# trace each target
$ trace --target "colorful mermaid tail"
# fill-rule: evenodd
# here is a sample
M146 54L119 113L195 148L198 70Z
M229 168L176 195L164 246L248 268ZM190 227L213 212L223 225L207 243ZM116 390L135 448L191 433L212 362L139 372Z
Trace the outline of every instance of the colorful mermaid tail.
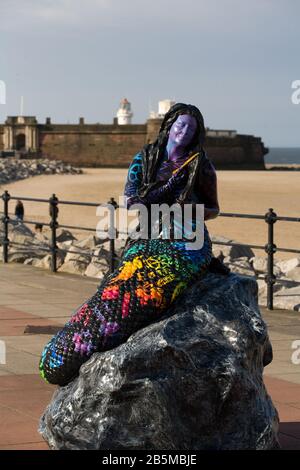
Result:
M46 346L42 354L40 365L41 376L47 381L53 384L65 385L77 375L80 367L94 352L104 351L117 346L126 341L131 334L162 316L162 314L185 289L189 283L205 273L212 257L211 242L205 226L204 246L199 250L187 250L185 242L181 241L172 241L164 239L137 240L127 249L117 270L108 276L99 287L96 293L77 309L74 314L61 331L56 334Z

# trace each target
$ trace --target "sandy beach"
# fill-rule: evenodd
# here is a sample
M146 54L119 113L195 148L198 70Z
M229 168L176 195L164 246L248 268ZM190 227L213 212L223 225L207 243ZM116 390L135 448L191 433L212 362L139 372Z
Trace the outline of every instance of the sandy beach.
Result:
M218 189L221 212L256 214L263 215L271 206L279 216L287 216L300 217L300 171L218 171ZM12 196L49 198L54 192L59 199L102 203L108 201L112 195L117 201L123 190L127 170L121 169L84 168L84 175L43 175L0 186L1 194L6 188ZM267 237L267 226L264 221L230 218L219 216L216 220L208 221L207 226L211 235L221 235L240 242L266 245ZM90 208L66 205L61 205L59 211L59 223L69 225L79 225L94 228L99 220L96 214L95 208ZM278 247L300 249L300 222L279 222L275 223L275 241ZM48 204L43 203L25 202L25 218L48 222ZM275 255L280 258L289 258L297 255L289 253L279 253ZM10 212L14 210L15 201L10 202ZM257 250L257 254L263 255L263 251Z

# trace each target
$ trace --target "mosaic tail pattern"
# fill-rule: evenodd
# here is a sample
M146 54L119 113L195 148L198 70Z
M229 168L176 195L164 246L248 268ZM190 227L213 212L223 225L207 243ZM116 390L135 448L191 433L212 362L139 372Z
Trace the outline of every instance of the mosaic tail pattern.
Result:
M199 250L187 250L184 241L172 241L163 239L137 240L127 249L118 268L103 281L94 295L78 308L62 329L52 339L45 347L40 362L40 373L47 382L63 386L70 382L78 374L80 366L89 359L94 352L99 352L114 348L127 340L129 336L141 328L161 317L163 313L185 289L189 283L205 273L211 260L211 241L207 234L203 247Z

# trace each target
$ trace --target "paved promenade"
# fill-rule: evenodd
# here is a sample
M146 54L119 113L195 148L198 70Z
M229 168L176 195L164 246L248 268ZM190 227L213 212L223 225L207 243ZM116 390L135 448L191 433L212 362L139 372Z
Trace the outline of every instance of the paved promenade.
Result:
M0 449L47 449L47 445L37 431L38 421L43 411L50 400L55 387L46 384L38 375L38 363L43 346L53 335L43 334L43 326L46 331L64 324L70 317L73 310L83 303L97 289L98 281L64 273L55 274L25 265L0 263L0 340L4 341L6 346L6 364L0 364L0 414L1 418L0 437ZM269 326L269 330L274 352L274 362L265 369L265 383L279 413L281 422L280 429L280 438L283 449L300 449L300 366L292 363L291 358L293 351L292 346L293 340L300 340L300 313L276 310L271 313L262 308L263 315Z

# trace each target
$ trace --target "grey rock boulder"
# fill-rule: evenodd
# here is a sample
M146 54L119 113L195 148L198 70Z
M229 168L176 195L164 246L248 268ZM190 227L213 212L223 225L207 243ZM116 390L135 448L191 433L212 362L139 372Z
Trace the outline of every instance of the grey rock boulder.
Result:
M286 278L281 278L281 279L276 281L276 282L273 286L273 291L276 295L281 291L295 287L299 286L299 283L290 280ZM263 278L258 278L257 281L258 286L259 290L259 305L263 306L267 306L267 284ZM279 307L277 308L281 308L283 307ZM289 307L284 307L287 308Z
M268 262L267 257L261 257L258 256L254 257L249 260L254 270L257 275L262 274L266 274L267 272L268 266ZM279 267L275 264L273 270L275 275L277 276L281 276L281 271Z
M91 256L90 250L87 250L83 248L76 247L72 245L72 246L69 247L68 252L65 257L65 262L71 261L75 261L73 260L84 262L88 264L89 263L91 259L92 254Z
M262 318L257 303L257 284L254 279L234 274L227 276L208 274L187 291L160 320L136 332L123 344L109 351L94 354L81 368L79 375L73 382L56 390L50 403L41 419L39 430L52 449L153 450L246 449L277 449L278 415L263 383L263 369L272 359L272 351L265 322Z
M8 158L0 158L0 184L7 183L43 174L79 174L84 173L82 169L74 167L58 160L40 159L27 159L21 160L17 158L12 157Z
M56 239L58 243L62 243L71 240L76 240L75 236L68 230L60 228L58 228L57 231L56 235Z
M34 234L30 228L22 222L18 221L12 217L10 217L9 230L9 234L13 233L14 234L21 234L25 236L32 237L34 237Z
M246 257L250 259L254 257L254 252L250 247L240 244L236 241L220 236L211 236L211 240L213 241L213 253L215 257L220 258L230 257L232 259L237 258ZM234 243L234 246L228 245L221 245L220 242L225 243Z
M58 269L58 271L63 272L65 272L73 274L84 274L88 265L89 264L84 261L86 260L78 259L71 259L68 261L63 263Z
M229 267L232 272L240 274L254 277L255 276L255 272L252 266L247 257L238 257L240 258L229 259L232 261L228 262L227 263L227 258L224 259L224 264Z
M103 257L104 250L101 246L95 250L94 250L91 262L87 267L85 273L86 276L91 277L95 277L99 279L102 279L109 269L108 257L104 255Z
M86 250L86 249L75 246L70 246L66 255L64 259L64 263L60 267L58 271L71 273L76 274L84 274L88 265L91 261L92 256L90 250Z
M33 266L45 269L50 270L52 265L52 255L50 254L48 254L33 264L35 265ZM64 256L59 250L57 253L56 260L56 264L57 268L60 268L62 266L64 258Z
M89 235L88 237L79 241L74 242L74 246L88 250L93 250L100 244L101 240L97 238L97 237L93 235Z
M300 283L300 267L296 267L286 273L286 277L293 281Z
M84 273L85 276L90 277L101 279L103 279L105 274L106 273L108 269L106 264L104 263L97 263L91 262L87 267Z
M287 273L295 268L300 266L300 257L294 257L296 258L291 258L287 260L285 260L277 261L276 264L282 272L286 274Z
M288 288L284 288L277 292L275 292L273 300L273 304L275 308L291 310L298 311L300 312L300 285L296 285L298 286Z

